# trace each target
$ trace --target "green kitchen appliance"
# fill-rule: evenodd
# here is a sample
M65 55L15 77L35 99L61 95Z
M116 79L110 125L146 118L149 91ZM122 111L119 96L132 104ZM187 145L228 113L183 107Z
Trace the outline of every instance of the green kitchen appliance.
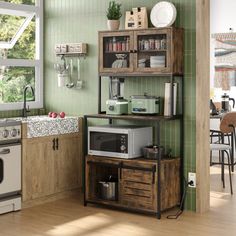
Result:
M131 96L131 112L134 114L159 114L160 112L160 97L146 95L146 94L144 95L137 95Z
M126 99L120 98L116 98L118 99L110 99L106 101L106 114L111 115L118 115L127 114L128 112L128 101Z

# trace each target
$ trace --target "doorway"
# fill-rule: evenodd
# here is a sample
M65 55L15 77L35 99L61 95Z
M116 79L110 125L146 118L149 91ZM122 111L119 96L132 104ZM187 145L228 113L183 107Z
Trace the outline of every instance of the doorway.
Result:
M233 10L236 6L236 2L234 0L197 0L196 3L196 169L197 177L196 204L197 212L202 213L207 211L210 209L218 208L222 210L230 211L232 205L232 201L236 201L236 197L231 197L228 190L229 184L227 183L228 187L226 187L225 191L219 191L221 187L221 180L219 179L219 169L213 168L210 173L209 157L208 153L210 153L209 146L209 125L210 121L209 110L209 103L208 103L210 96L210 80L212 73L210 70L210 54L211 50L210 43L210 36L212 32L212 26L210 27L211 6L211 1L215 3L212 5L214 8L218 7L220 9L217 14L216 24L221 28L217 31L220 33L229 32L230 28L236 33L236 23L232 20L235 14ZM233 183L235 186L236 177L233 177ZM226 171L226 179L228 182L228 174ZM222 21L222 14L224 14L225 19ZM212 181L212 187L209 186ZM210 197L211 199L211 206L210 203ZM210 191L212 189L215 191Z
M236 29L235 16L236 0L211 0L210 3L210 74L210 98L216 106L216 113L220 114L235 111L236 89ZM236 202L236 197L230 194L230 185L228 167L225 165L225 189L223 186L221 179L221 167L218 165L210 167L210 208L213 210L218 210L223 211L232 208L232 202ZM219 130L220 119L210 118L210 129ZM213 161L215 162L219 160L219 156L218 152L213 152ZM236 178L236 174L235 170L232 174L232 184L234 189Z

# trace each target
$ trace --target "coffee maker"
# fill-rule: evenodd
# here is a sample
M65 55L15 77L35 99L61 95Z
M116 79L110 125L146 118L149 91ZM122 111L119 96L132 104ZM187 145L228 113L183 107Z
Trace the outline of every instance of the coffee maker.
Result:
M233 103L232 107L234 108L235 104L235 100L234 99L229 97L229 94L228 96L225 92L221 97L221 103L222 111L225 112L230 112L231 110L231 108L229 103L230 103L231 100Z

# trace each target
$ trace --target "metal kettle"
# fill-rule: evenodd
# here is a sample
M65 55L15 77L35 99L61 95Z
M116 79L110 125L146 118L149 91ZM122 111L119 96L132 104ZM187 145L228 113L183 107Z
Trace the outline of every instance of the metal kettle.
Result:
M221 100L221 105L223 112L229 112L231 109L229 103L231 100L233 103L233 109L235 105L235 101L234 99L229 97L230 96L225 93L221 96L221 97L222 101Z

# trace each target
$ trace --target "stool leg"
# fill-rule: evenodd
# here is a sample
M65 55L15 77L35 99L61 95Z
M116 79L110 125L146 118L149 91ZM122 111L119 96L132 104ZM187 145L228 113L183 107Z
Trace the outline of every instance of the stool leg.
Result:
M224 171L224 151L221 151L221 176L223 184L223 188L225 188L225 184Z
M234 172L234 134L232 131L231 136L231 146L232 150L231 155L231 160L232 172Z
M228 161L229 175L230 185L231 195L233 195L232 181L231 172L231 159L230 161L232 153L230 150L230 156L228 152L225 153L227 153Z

